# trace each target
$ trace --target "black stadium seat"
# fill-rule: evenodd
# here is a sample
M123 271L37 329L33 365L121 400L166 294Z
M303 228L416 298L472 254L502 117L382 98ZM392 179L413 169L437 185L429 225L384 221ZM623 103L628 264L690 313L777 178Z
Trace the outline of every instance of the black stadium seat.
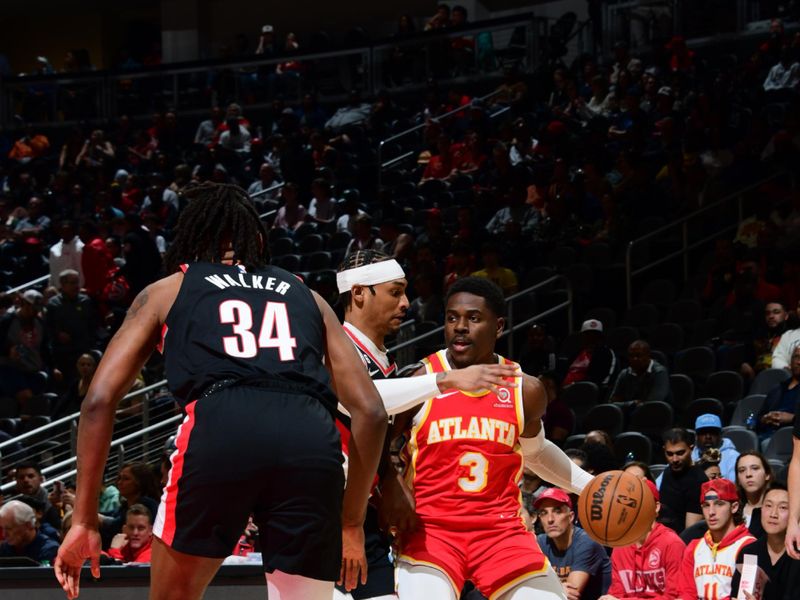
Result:
M625 432L614 438L614 453L620 463L624 464L633 460L643 462L647 464L651 462L653 453L650 439L644 434L637 432Z
M602 430L607 432L612 438L622 432L624 427L624 415L622 410L617 404L598 404L590 409L586 414L584 418L584 423L587 428Z

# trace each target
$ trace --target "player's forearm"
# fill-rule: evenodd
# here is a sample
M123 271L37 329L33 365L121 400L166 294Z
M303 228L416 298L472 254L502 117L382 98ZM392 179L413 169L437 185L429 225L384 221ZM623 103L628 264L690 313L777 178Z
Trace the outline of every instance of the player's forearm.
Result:
M559 448L544 437L543 427L535 437L527 438L520 438L520 443L523 451L524 465L546 481L552 484L577 494L592 480L592 475L580 468Z
M368 497L379 463L388 424L386 414L381 405L376 402L374 409L352 411L351 424L351 437L348 446L348 457L349 463L347 485L345 490L342 517L343 525L361 525L364 519Z
M98 395L87 396L82 405L78 431L77 460L78 468L76 494L73 523L96 525L98 520L98 498L112 435L115 410L115 403Z

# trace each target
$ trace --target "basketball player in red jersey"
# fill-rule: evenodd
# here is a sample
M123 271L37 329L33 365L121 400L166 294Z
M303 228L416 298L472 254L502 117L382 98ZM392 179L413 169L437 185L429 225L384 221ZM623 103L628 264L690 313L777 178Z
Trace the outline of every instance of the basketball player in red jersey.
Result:
M475 365L466 369L432 374L426 377L397 378L397 365L386 349L385 338L399 330L409 304L406 294L407 281L403 270L397 261L379 251L361 250L346 256L337 276L341 304L344 308L344 330L353 343L381 395L388 415L396 414L448 390L457 388L476 391L495 385L503 385L504 377L514 375L516 368L508 365ZM389 558L389 540L379 529L377 511L370 502L365 523L366 554L369 566L369 577L366 583L358 586L349 593L340 585L334 593L335 600L388 600L396 597L395 570ZM337 420L346 454L349 437L347 414L340 414Z
M456 600L466 580L471 580L480 592L492 600L553 600L565 598L561 584L522 520L518 483L525 465L545 480L578 494L592 478L544 437L541 421L547 403L545 390L537 379L519 372L512 386L499 386L477 396L453 389L423 404L421 408L399 416L394 428L407 431L409 460L406 477L412 489L418 523L414 529L401 531L399 565L399 595L401 599ZM511 363L494 353L495 343L503 330L505 305L501 289L486 279L470 277L456 281L447 293L445 320L446 349L425 358L422 372L443 372L476 364ZM407 528L407 518L396 514L394 524L402 530ZM396 483L390 492L395 496L399 491Z
M182 212L167 259L174 273L147 287L137 297L102 359L82 407L78 439L78 486L72 527L62 544L55 562L56 576L70 599L78 596L81 566L89 558L94 576L99 576L98 495L110 441L116 406L157 344L163 347L168 385L187 415L179 431L169 477L154 526L150 600L198 600L241 533L251 513L263 536L262 554L270 600L330 600L336 578L343 579L347 590L366 580L363 525L367 500L385 438L387 416L376 390L331 308L292 274L266 264L265 230L246 192L235 186L208 183L183 191L189 203ZM344 480L340 439L332 418L337 402L334 391L351 416L348 481L342 498Z

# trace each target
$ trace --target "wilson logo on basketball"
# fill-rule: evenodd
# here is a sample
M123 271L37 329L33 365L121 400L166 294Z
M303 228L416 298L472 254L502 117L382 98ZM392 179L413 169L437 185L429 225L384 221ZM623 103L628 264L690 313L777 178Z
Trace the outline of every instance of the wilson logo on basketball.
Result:
M604 477L600 485L599 489L592 494L592 501L590 511L590 519L593 521L603 520L603 501L606 493L606 489L613 478L613 474L609 474Z

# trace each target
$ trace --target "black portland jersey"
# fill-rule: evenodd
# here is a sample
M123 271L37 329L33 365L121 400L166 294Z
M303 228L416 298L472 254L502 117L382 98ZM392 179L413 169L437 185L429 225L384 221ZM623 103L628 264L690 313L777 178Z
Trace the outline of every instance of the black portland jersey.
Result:
M267 382L271 385L293 387L318 398L332 411L337 403L330 387L329 374L323 363L324 331L322 315L311 292L302 281L287 271L272 266L253 272L247 272L241 267L206 263L193 263L183 267L184 277L179 292L168 314L162 333L161 349L164 354L166 375L170 389L180 404L184 405L196 399L211 385L222 380L232 380L240 382Z
M397 372L397 366L392 357L385 353L380 351L363 333L350 323L346 322L342 324L345 332L350 338L359 354L366 368L371 379L386 379L395 376Z

